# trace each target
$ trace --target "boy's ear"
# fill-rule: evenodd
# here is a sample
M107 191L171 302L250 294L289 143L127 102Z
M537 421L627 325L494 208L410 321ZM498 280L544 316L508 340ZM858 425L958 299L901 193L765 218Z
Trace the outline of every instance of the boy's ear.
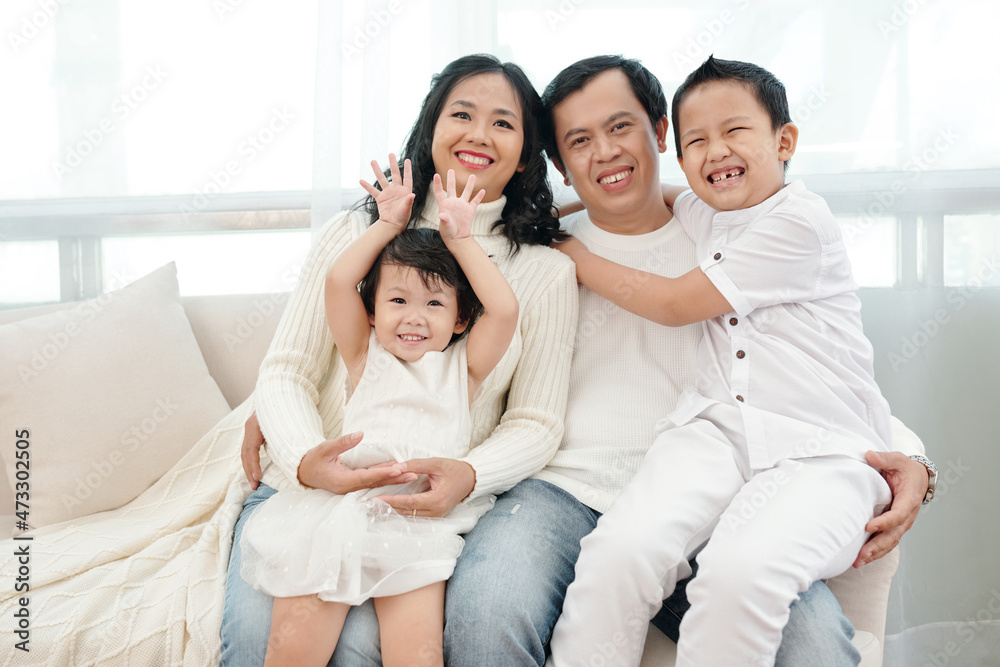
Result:
M460 334L464 332L468 327L468 321L456 321L455 326L453 332L455 334Z
M791 159L796 149L799 130L796 125L792 123L785 123L778 131L778 156L781 161L786 162Z
M368 319L371 326L375 326L375 318L374 314L368 314Z
M666 152L667 148L666 140L669 123L665 115L658 120L654 129L656 134L658 151L662 153Z
M559 172L564 178L564 182L566 186L571 186L572 184L568 175L563 165L560 160L556 157L550 157L551 161L556 168Z

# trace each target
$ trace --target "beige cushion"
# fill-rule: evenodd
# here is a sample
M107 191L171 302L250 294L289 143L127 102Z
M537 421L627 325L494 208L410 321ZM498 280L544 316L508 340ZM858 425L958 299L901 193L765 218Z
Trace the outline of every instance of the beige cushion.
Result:
M172 262L122 289L50 313L0 326L0 431L7 438L0 450L11 488L28 491L28 525L34 528L118 507L138 496L179 460L201 436L230 411L227 402L209 374L179 299L176 268ZM27 431L30 484L19 488L13 433Z

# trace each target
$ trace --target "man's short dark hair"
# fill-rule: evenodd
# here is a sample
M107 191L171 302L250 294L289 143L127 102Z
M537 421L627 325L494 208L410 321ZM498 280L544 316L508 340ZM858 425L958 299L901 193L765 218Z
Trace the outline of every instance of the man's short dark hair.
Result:
M637 60L625 58L619 55L603 55L583 59L563 69L547 86L542 96L542 102L545 108L543 128L543 145L550 158L557 161L561 164L555 132L552 110L569 96L581 89L596 76L611 69L619 69L628 78L633 92L645 110L653 127L667 112L667 103L660 81Z
M764 68L746 62L717 59L710 55L705 62L689 75L675 92L672 101L672 114L671 118L678 159L682 157L678 111L683 99L701 85L718 81L724 82L728 81L745 84L768 114L771 120L772 130L776 131L784 125L791 122L785 87L778 78Z

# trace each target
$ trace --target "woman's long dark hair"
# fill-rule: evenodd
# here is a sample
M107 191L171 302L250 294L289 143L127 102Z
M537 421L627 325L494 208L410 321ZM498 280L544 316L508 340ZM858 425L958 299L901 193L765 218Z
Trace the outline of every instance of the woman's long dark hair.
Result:
M432 152L434 129L449 94L458 83L470 77L487 73L502 73L511 85L521 105L524 138L521 159L524 171L515 172L503 191L506 201L500 220L493 226L500 229L509 242L512 253L516 253L521 244L548 245L552 240L565 238L553 213L553 197L547 181L547 166L543 157L539 124L542 108L539 96L521 68L512 63L501 63L494 55L477 54L457 58L431 79L431 86L398 159L401 166L405 159L410 159L413 171L413 191L415 196L410 219L411 224L420 217L435 173ZM372 224L378 219L377 205L373 197L369 196L361 202L361 207L370 213Z

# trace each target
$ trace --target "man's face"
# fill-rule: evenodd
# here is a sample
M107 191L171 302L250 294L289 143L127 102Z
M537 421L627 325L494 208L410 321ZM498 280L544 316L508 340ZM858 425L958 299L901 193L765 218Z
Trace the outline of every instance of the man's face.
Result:
M747 86L736 82L721 81L702 84L687 94L677 110L681 155L679 162L694 193L712 208L721 211L745 209L759 204L779 191L784 185L784 165L794 152L798 132L794 125L788 123L777 130L772 129L770 116Z
M556 141L562 164L561 171L575 189L590 217L596 224L617 227L622 223L634 229L634 222L653 210L665 213L659 182L658 155L666 150L667 120L662 117L654 126L633 91L626 75L618 69L610 69L596 76L582 88L567 97L553 109Z

